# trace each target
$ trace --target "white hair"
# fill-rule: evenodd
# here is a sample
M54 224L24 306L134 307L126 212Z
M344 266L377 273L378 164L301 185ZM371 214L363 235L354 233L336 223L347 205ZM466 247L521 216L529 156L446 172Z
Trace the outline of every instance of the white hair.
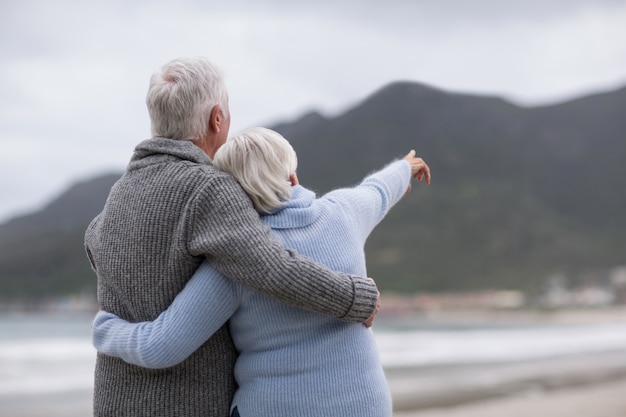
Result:
M172 60L152 75L146 101L151 121L151 132L153 137L157 136L180 140L189 140L194 141L205 137L208 132L210 115L213 108L219 104L223 117L227 117L228 109L228 95L221 69L205 58L181 58Z
M228 140L215 154L213 162L218 169L229 173L237 179L252 201L257 211L264 213L269 213L281 207L292 197L292 185L289 178L291 174L296 172L297 164L297 157L295 151L287 140L278 133L269 129L257 127L245 130Z

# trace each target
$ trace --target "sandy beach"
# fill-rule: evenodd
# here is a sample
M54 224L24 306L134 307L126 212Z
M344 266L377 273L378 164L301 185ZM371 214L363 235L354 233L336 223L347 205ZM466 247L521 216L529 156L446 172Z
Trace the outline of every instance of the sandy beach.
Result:
M574 387L590 387L612 381L626 380L626 351L593 355L562 357L530 362L507 363L473 366L435 367L414 369L406 368L386 372L394 401L394 408L397 412L431 408L452 407L462 404L509 396L530 396L539 395L544 396Z
M592 355L564 357L539 361L436 369L422 368L413 372L407 369L388 372L388 377L394 400L395 417L411 417L502 416L527 416L540 417L544 416L609 417L626 416L626 351Z
M579 386L542 392L529 392L512 396L493 399L444 408L423 410L411 412L396 412L393 417L529 417L626 417L626 378L617 380L610 381L589 385Z

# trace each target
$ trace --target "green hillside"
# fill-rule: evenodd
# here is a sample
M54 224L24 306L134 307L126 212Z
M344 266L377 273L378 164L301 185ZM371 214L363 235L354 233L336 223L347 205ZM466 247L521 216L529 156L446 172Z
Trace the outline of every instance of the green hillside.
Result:
M322 193L339 186L354 185L367 173L414 149L428 162L434 176L431 187L416 183L412 192L389 215L371 237L367 246L369 275L376 278L381 288L405 291L441 291L475 289L518 289L534 294L542 290L548 277L561 272L574 280L595 279L601 275L589 273L626 264L626 121L622 114L626 104L626 89L590 96L552 106L521 108L499 98L448 93L415 83L394 83L372 94L344 114L329 119L313 112L294 122L273 126L292 142L299 155L299 176L303 185ZM0 226L0 297L32 298L83 291L95 291L95 278L84 256L81 237L90 219L98 213L118 173L78 183L40 212L12 220Z

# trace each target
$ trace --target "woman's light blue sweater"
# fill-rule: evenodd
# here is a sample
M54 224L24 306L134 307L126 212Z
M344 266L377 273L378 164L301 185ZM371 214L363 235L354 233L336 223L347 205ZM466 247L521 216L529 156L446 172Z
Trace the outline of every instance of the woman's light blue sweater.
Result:
M391 398L371 330L361 324L345 322L288 306L261 295L221 275L204 262L170 307L153 322L130 323L106 312L99 312L93 324L93 343L101 353L122 358L127 362L150 368L165 368L182 362L228 320L234 342L239 354L235 367L235 375L238 385L233 402L242 417L315 417L336 415L347 417L388 417L392 415ZM410 182L411 174L410 164L400 159L366 178L357 187L335 190L316 200L314 193L300 186L295 186L292 199L276 213L263 216L263 220L287 246L337 271L366 276L364 246L368 236L389 210L404 194Z

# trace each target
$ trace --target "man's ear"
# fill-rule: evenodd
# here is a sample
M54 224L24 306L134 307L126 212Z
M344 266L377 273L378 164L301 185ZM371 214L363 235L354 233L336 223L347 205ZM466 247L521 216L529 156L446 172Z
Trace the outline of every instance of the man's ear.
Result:
M222 127L223 117L221 109L219 103L212 108L209 121L209 126L210 130L216 133L220 131Z

